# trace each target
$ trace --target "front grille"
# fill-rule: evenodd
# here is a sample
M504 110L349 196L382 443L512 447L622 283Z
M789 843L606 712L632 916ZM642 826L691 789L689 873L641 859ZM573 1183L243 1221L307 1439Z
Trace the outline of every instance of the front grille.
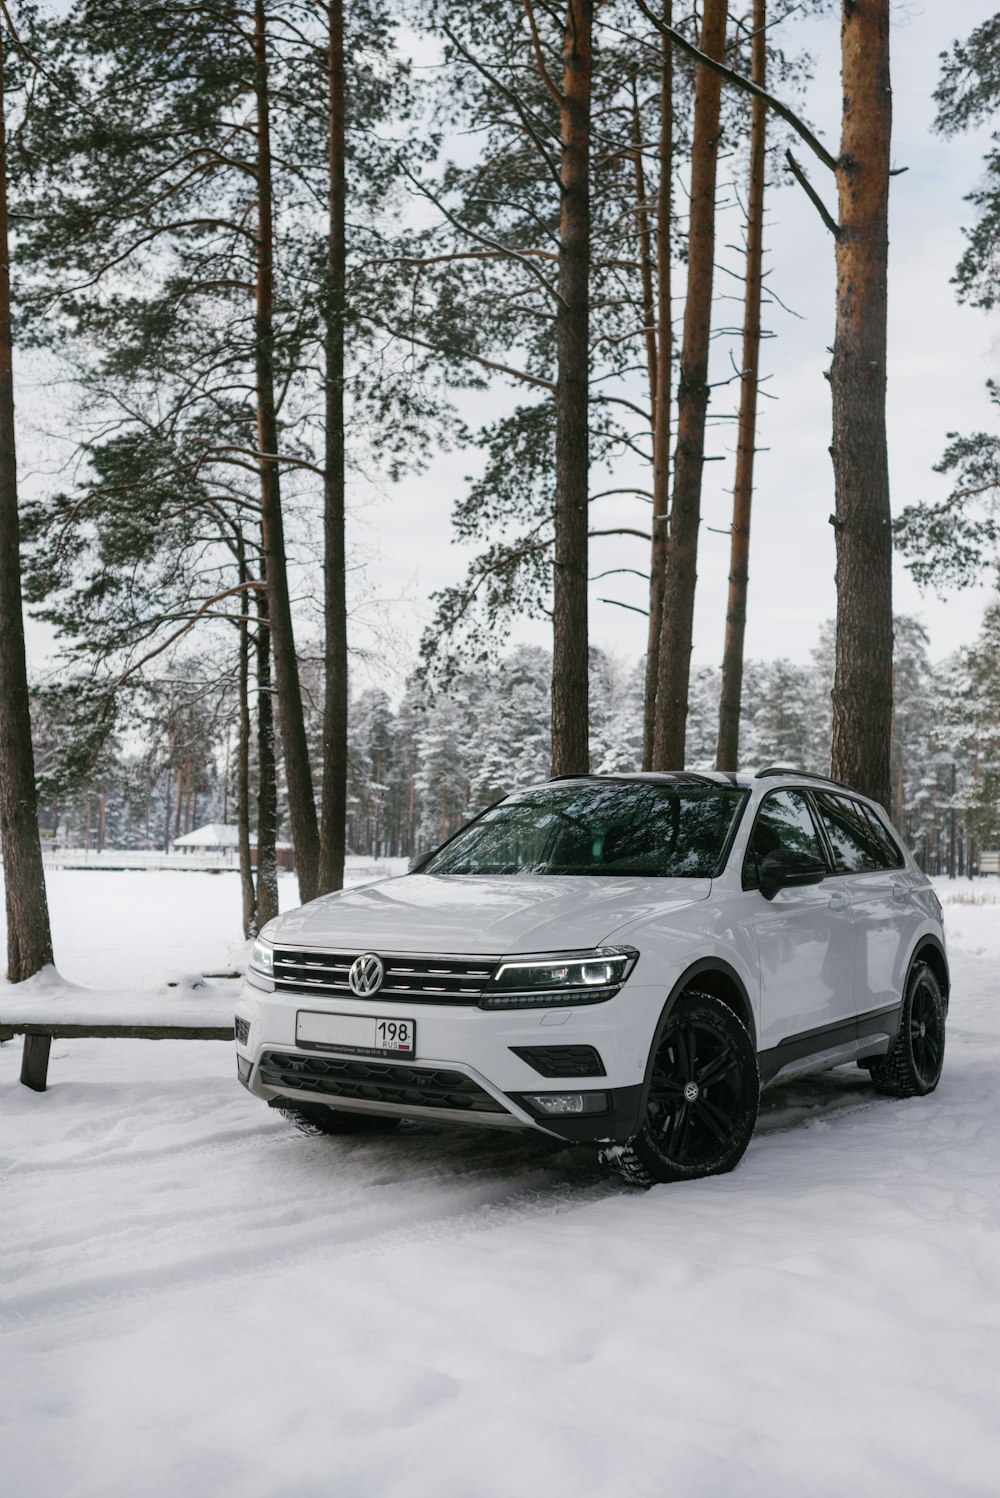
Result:
M265 1085L291 1093L307 1091L345 1099L396 1104L401 1106L459 1110L468 1112L503 1113L508 1111L488 1093L464 1074L449 1070L320 1057L306 1057L266 1051L260 1063L259 1080Z
M246 1046L249 1040L250 1028L250 1024L248 1020L239 1016L235 1016L235 1035L238 1042L242 1045Z
M463 957L380 955L385 967L383 982L377 991L364 997L374 1002L388 999L432 1003L477 1004L499 961L498 957L467 958ZM274 983L277 990L360 997L353 994L348 981L348 973L359 952L338 953L277 948L274 954Z
M564 1077L605 1076L606 1072L601 1058L596 1049L590 1046L542 1046L510 1047L513 1053L523 1060L542 1076L553 1078Z

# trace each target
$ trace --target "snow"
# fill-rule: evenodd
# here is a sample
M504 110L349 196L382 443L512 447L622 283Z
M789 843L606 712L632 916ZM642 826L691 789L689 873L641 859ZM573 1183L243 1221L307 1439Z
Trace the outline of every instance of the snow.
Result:
M214 823L210 823L173 839L172 847L177 848L237 848L239 841L239 829L237 825Z
M46 1095L17 1086L21 1042L0 1047L0 1487L17 1498L450 1498L693 1495L987 1495L997 1493L1000 1299L999 883L942 881L955 981L944 1077L932 1098L900 1102L878 1098L855 1067L769 1091L746 1160L732 1176L638 1193L598 1170L591 1152L534 1136L408 1124L392 1135L307 1139L237 1086L232 1048L219 1042L55 1041ZM52 883L60 964L77 982L90 962L85 935L109 930L103 908L109 880L124 880L115 899L136 911L110 962L150 973L161 958L211 970L233 933L235 911L212 893L217 876L80 874L71 890ZM140 911L154 893L173 936L157 946Z

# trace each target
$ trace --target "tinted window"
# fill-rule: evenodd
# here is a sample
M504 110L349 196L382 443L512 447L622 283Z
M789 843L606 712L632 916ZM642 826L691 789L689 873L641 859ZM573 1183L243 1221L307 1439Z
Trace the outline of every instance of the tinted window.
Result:
M884 857L862 805L845 797L825 792L816 792L816 799L824 825L833 848L836 871L840 873L866 872L884 867Z
M778 849L789 850L808 854L822 862L826 861L808 803L803 794L793 791L778 791L767 796L759 809L744 864L744 885L751 888L757 884L760 863L767 854Z
M901 868L904 863L903 857L890 832L875 812L865 805L863 809L871 827L882 856L882 866L886 868Z
M571 875L638 875L660 877L705 877L713 874L747 793L736 789L596 781L543 786L494 807L462 831L426 864L423 873L441 875L511 874L520 873Z

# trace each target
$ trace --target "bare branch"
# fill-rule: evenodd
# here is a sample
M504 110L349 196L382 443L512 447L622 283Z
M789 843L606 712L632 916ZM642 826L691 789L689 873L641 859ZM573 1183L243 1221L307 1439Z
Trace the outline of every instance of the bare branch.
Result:
M179 638L193 628L196 622L224 598L252 590L260 591L267 586L258 580L237 585L208 599L183 626L140 660L129 667L117 677L112 686L111 691L117 690L129 678L150 661L162 653Z
M841 232L839 226L827 209L821 198L796 160L789 148L786 152L786 160L793 175L802 187L818 211L824 223L836 240Z
M837 161L800 117L789 107L748 78L705 54L673 27L667 25L650 10L644 0L634 0L638 7L652 24L672 41L681 51L744 91L761 100L793 129L831 171L837 171Z

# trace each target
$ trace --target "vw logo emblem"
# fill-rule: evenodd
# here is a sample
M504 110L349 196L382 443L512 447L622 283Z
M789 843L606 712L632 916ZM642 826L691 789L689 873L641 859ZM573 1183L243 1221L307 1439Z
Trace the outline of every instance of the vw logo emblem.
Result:
M376 954L366 953L358 957L350 967L348 977L350 987L355 994L361 997L370 996L378 991L384 979L384 964Z

